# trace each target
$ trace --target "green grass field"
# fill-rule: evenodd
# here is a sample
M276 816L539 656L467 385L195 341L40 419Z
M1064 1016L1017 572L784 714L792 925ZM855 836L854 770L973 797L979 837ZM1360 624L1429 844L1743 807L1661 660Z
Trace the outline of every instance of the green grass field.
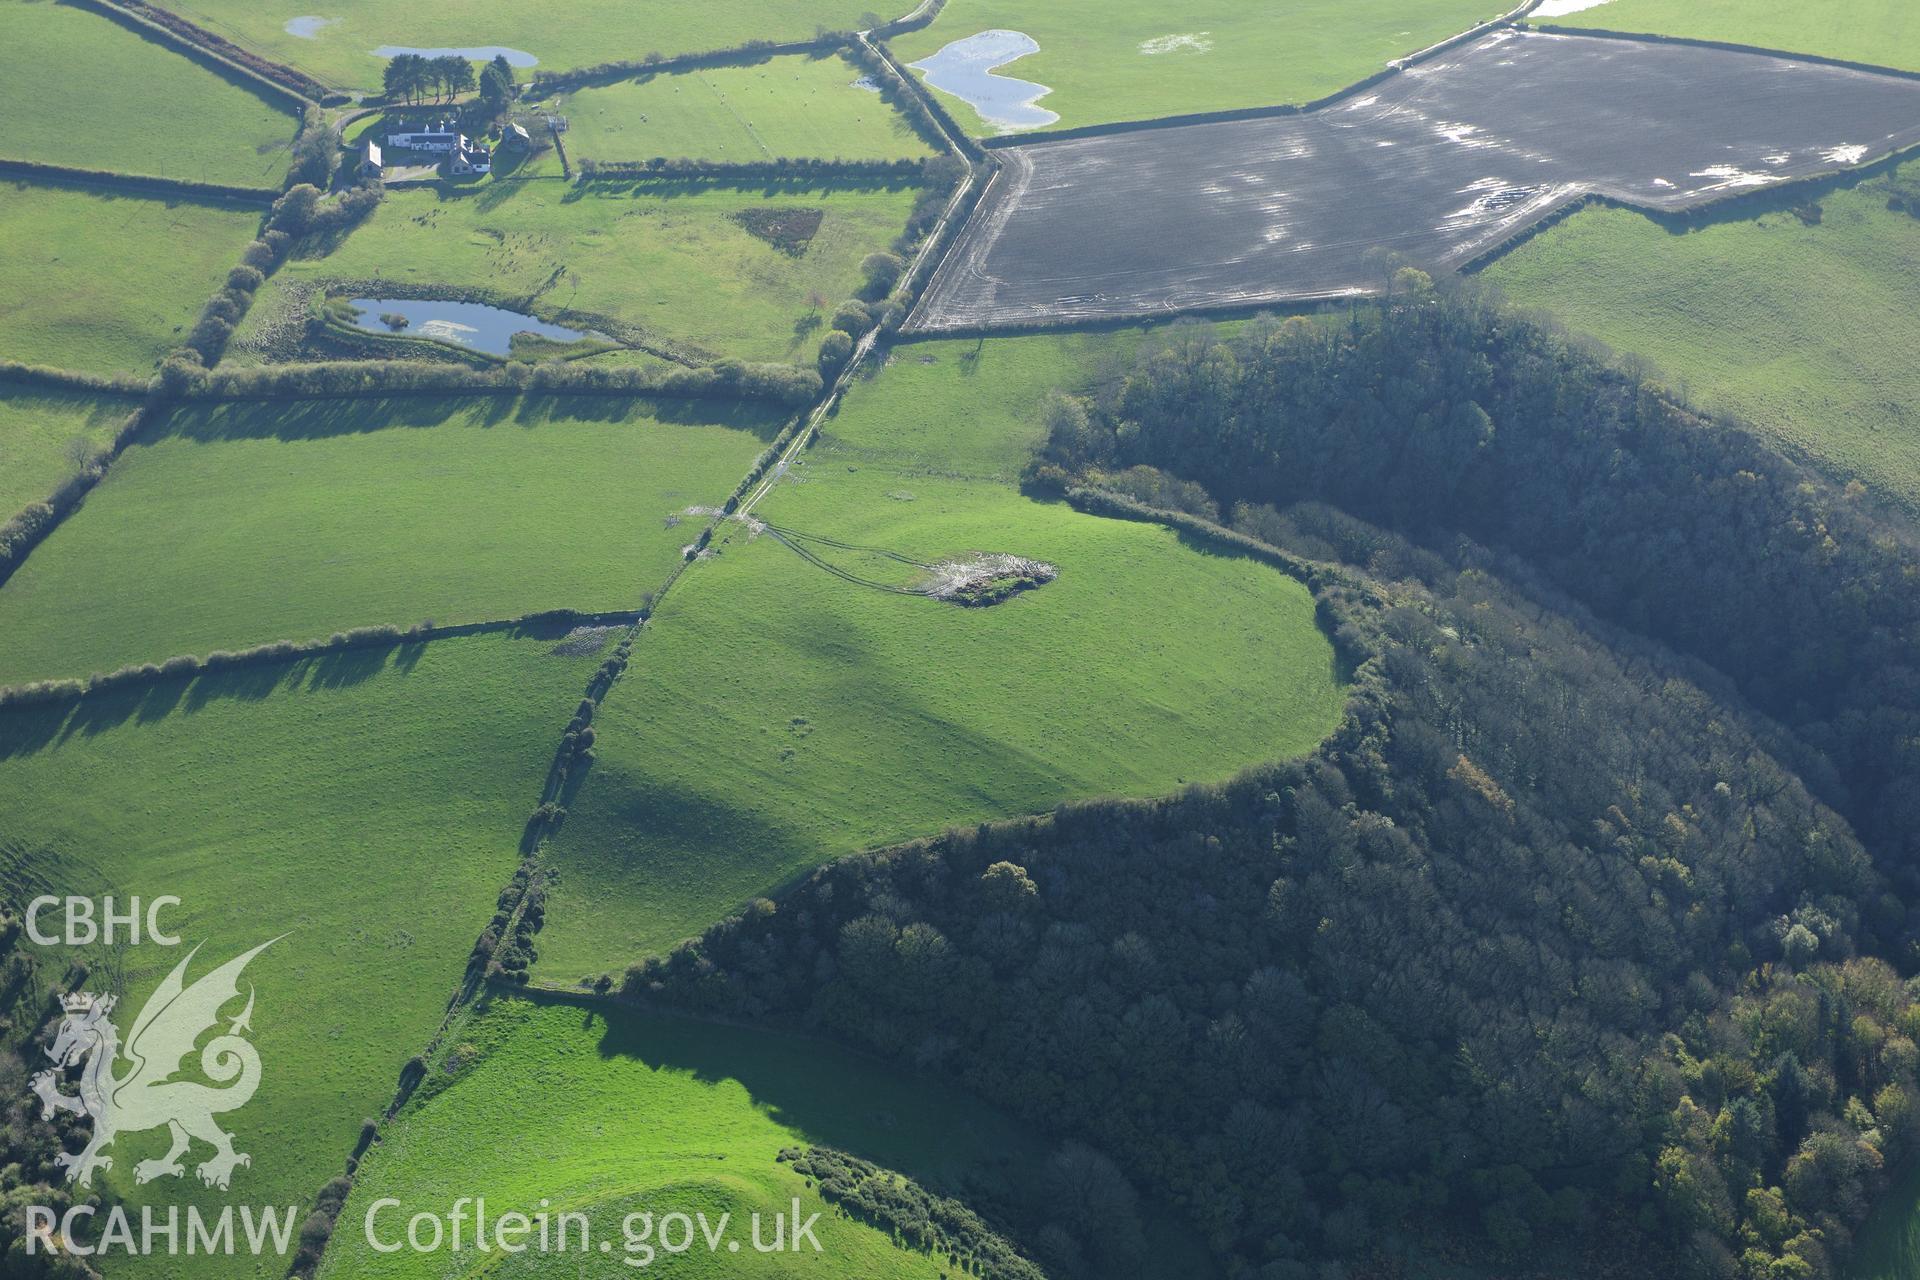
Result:
M953 1260L896 1247L884 1233L836 1212L777 1156L783 1147L826 1144L850 1151L952 1194L962 1179L1002 1188L1039 1164L1046 1150L1031 1133L948 1086L903 1074L822 1041L654 1015L607 1015L507 998L495 1001L450 1037L459 1065L455 1074L437 1062L428 1088L405 1110L365 1165L321 1274L324 1280L465 1276L554 1278L616 1273L595 1241L611 1240L615 1260L632 1260L634 1274L703 1277L831 1276L889 1280L966 1274ZM591 1223L587 1263L580 1253L481 1258L451 1252L382 1254L368 1245L363 1225L368 1208L385 1197L401 1202L375 1219L383 1244L413 1211L441 1213L460 1195L486 1196L489 1214L578 1211ZM743 1247L709 1254L700 1236L686 1254L628 1252L622 1230L625 1214L706 1213L710 1225L727 1212ZM804 1216L818 1211L820 1252L756 1254L750 1246L749 1214L784 1212L797 1196ZM1157 1216L1143 1275L1207 1276L1212 1270L1191 1239L1167 1230Z
M750 65L718 67L583 88L540 103L568 118L567 146L570 157L632 162L658 156L738 163L781 157L822 157L855 160L883 160L931 155L929 144L875 91L854 86L862 70L838 54L822 57L804 55L781 57Z
M1642 32L1730 42L1920 71L1920 11L1906 0L1849 0L1845 3L1809 4L1801 0L1606 0L1601 4L1561 16L1540 17L1538 21L1567 27Z
M0 183L0 358L96 373L146 372L185 338L205 301L220 284L258 228L262 210L245 206L163 200L78 187L9 181Z
M43 501L89 458L103 450L138 402L130 397L103 396L0 382L0 523L29 503Z
M1060 116L1055 128L1314 100L1382 69L1389 60L1418 50L1512 8L1501 0L1297 0L1284 6L1247 4L1242 0L1202 0L1173 8L1140 0L950 0L932 25L891 42L903 62L923 60L949 43L990 29L1012 29L1032 37L1040 49L1002 69L1002 75L1051 87L1037 105ZM957 120L987 135L1000 131L959 98L941 95Z
M1891 1183L1856 1236L1851 1257L1843 1273L1847 1280L1915 1280L1920 1277L1920 1165L1909 1162L1905 1168L1894 1170Z
M1056 581L992 608L970 608L853 585L807 563L773 538L731 523L717 555L682 576L635 647L633 665L601 706L596 761L554 846L561 875L540 941L540 977L566 984L665 948L795 874L855 849L1098 794L1154 795L1308 749L1333 727L1344 703L1333 655L1302 584L1254 561L1205 552L1160 526L1095 518L1021 497L1011 482L1035 436L1043 394L1116 353L1116 341L1095 337L911 344L882 375L853 389L825 439L755 514L781 525L930 560L971 550L1014 552L1057 564ZM911 578L912 571L869 555L824 552L857 572Z
M1618 350L1642 356L1701 405L1732 411L1787 444L1910 503L1920 502L1920 370L1912 360L1920 330L1910 299L1920 283L1920 220L1885 208L1885 196L1869 184L1821 197L1822 218L1812 226L1785 210L1717 223L1681 235L1636 212L1601 207L1581 211L1493 263L1483 274L1521 304L1540 307Z
M86 8L39 1L0 0L0 24L8 37L0 43L0 105L4 105L7 124L0 136L0 157L243 186L279 187L299 121L289 112L169 48Z
M654 5L639 14L623 0L576 0L560 7L531 0L433 0L401 7L378 0L338 0L318 9L306 0L179 0L168 7L248 48L293 65L343 89L379 89L383 61L371 51L383 47L506 47L526 52L539 60L536 69L556 70L617 60L639 60L652 51L666 56L735 47L752 40L791 41L811 39L819 28L850 30L863 25L861 0L807 0L770 6L762 0L706 0L698 5ZM307 39L286 30L289 20L312 14L328 21Z
M799 183L736 189L658 180L635 184L498 183L458 193L423 190L391 191L376 213L328 256L289 261L262 292L254 310L270 316L290 282L380 279L403 284L455 286L531 302L542 316L573 311L638 328L661 342L744 359L810 361L826 317L862 283L858 263L869 253L887 248L903 228L916 196L913 188L826 188ZM820 209L824 215L801 256L793 256L747 230L737 217L753 209Z
M257 1096L221 1119L254 1162L236 1172L230 1194L202 1190L190 1167L184 1179L134 1186L134 1162L164 1152L165 1132L127 1133L114 1145L110 1189L133 1203L306 1207L322 1182L340 1171L362 1121L389 1103L401 1066L428 1043L459 980L470 948L516 864L521 826L540 788L558 733L600 657L553 655L554 639L482 636L240 671L86 700L75 709L0 711L0 865L12 894L178 895L183 903L161 919L184 939L180 949L147 945L94 956L93 989L124 992L123 1031L160 978L196 943L206 943L189 976L284 933L245 973L257 996L252 1025L264 1072ZM163 1254L140 1265L113 1258L112 1275L283 1277L286 1258L173 1260Z
M416 398L232 404L182 411L157 434L127 449L84 506L42 544L0 592L0 685L272 641L320 638L351 626L497 620L549 608L632 609L663 580L705 520L667 521L689 506L722 502L781 423L771 410L707 402L554 397L529 400Z

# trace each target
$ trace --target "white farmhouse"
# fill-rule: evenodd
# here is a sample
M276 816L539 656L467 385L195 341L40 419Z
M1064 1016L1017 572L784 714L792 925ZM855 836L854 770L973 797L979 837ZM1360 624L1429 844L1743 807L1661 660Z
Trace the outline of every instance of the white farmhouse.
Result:
M459 131L453 119L431 123L422 129L394 132L387 135L386 144L389 148L397 148L446 156L449 174L456 175L489 174L491 169L491 152L485 144L471 140Z
M453 120L431 123L421 130L389 133L385 142L388 147L447 154L451 154L466 143L466 139L458 130Z

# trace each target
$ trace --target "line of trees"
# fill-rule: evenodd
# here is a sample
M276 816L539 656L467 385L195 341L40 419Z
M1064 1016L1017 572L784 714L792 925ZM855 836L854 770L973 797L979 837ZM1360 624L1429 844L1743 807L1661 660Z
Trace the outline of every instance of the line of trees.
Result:
M1920 903L1920 530L1876 510L1861 486L1834 484L1786 458L1749 430L1680 407L1653 385L1511 312L1467 284L1440 290L1412 271L1391 306L1357 309L1348 323L1256 324L1239 342L1218 342L1200 327L1160 352L1107 402L1087 404L1055 421L1048 455L1068 471L1150 465L1201 483L1221 507L1325 502L1439 547L1466 536L1499 552L1606 619L1711 665L1815 754L1822 792L1851 817L1910 902ZM1920 916L1891 939L1904 963L1920 962Z
M1205 326L1179 326L1130 373L1052 404L1030 484L1118 516L1141 509L1088 483L1179 506L1192 537L1223 515L1222 551L1249 537L1340 568L1309 572L1322 618L1356 670L1347 721L1314 757L1154 803L1102 802L847 859L625 977L624 993L734 1016L786 1019L951 1076L1018 1113L1106 1149L1153 1191L1186 1204L1232 1269L1268 1280L1347 1274L1426 1247L1573 1274L1616 1269L1727 1280L1821 1280L1836 1274L1889 1168L1916 1152L1920 1014L1906 980L1916 961L1914 789L1920 774L1920 562L1913 528L1870 511L1862 493L1810 474L1737 425L1710 420L1470 287L1438 291L1416 273L1399 276L1394 299L1335 318L1251 322L1225 342Z
M383 93L388 100L413 104L431 97L436 102L449 101L476 88L478 83L473 63L460 55L427 56L413 53L403 53L390 58L383 71ZM503 56L497 54L487 69L494 74L496 91L502 68L509 87L513 81L511 68Z
M277 96L293 99L297 108L300 99L320 102L332 96L325 85L302 72L266 58L200 26L163 7L140 0L88 0L95 7L126 23L157 30L161 39L186 45L198 56L225 63L254 80L260 81Z
M542 68L533 73L530 88L531 95L542 97L584 86L698 68L763 63L778 54L828 50L839 46L846 40L843 35L824 33L812 40L786 43L762 40L750 40L736 46L668 57L658 50L650 51L641 59L615 60L593 65L557 70Z
M339 361L204 369L192 364L171 364L162 371L178 380L173 394L190 399L245 399L312 398L364 394L644 394L696 398L759 399L796 407L812 403L824 387L818 372L783 363L750 363L727 358L710 365L663 370L598 366L585 362L506 363L484 369L418 360Z
M922 1068L938 1068L1018 1114L1106 1150L1159 1195L1191 1205L1211 1245L1238 1270L1276 1280L1327 1276L1422 1242L1511 1260L1575 1242L1554 1256L1572 1273L1604 1254L1700 1257L1706 1273L1745 1246L1796 1257L1843 1240L1885 1162L1906 1151L1912 1018L1856 953L1885 892L1859 842L1765 747L1756 729L1652 652L1625 655L1475 569L1461 571L1387 533L1326 510L1313 522L1320 544L1407 576L1392 589L1327 574L1317 594L1322 614L1360 663L1349 720L1315 757L1158 802L1097 802L832 863L799 888L626 975L624 992L712 1013L790 1019ZM1719 1168L1721 1114L1801 1098L1791 1122L1757 1130L1736 1173L1694 1178L1706 1191L1661 1192L1660 1164ZM1777 986L1784 1010L1825 1009L1782 1037L1750 991ZM1845 1179L1787 1175L1800 1155L1822 1164L1830 1147ZM1622 1200L1650 1214L1644 1234L1616 1211ZM1863 1063L1859 1045L1893 1046ZM1769 1243L1742 1245L1750 1225Z
M99 1280L96 1272L81 1258L68 1254L51 1254L42 1246L29 1258L26 1238L27 1206L46 1206L59 1215L76 1202L72 1187L54 1159L62 1149L78 1150L86 1142L92 1120L59 1110L51 1120L43 1119L41 1104L29 1086L30 1076L51 1064L44 1051L44 1027L61 1014L58 992L81 989L88 971L77 961L62 973L28 946L23 927L24 899L12 890L0 892L0 1099L0 1226L0 1273L29 1280Z

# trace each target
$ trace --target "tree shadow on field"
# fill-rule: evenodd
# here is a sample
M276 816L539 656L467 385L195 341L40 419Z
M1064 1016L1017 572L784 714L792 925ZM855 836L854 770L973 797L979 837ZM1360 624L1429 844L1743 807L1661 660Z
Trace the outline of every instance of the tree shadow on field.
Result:
M187 408L175 414L164 433L201 443L262 439L286 441L314 440L401 427L431 427L444 424L464 404L471 405L478 397L424 395L375 398L333 398L308 400L236 401ZM512 396L488 397L511 408Z
M635 429L644 430L654 422L675 425L713 425L749 431L766 442L778 435L792 411L767 404L737 399L654 396L642 394L448 394L370 398L342 397L292 401L244 401L192 407L176 413L159 434L203 444L251 440L312 441L404 428L430 428L452 424L488 429L510 424L528 430L544 425L564 426L570 422L617 423L632 419Z
M425 655L428 642L422 640L400 644L393 654L392 669L399 675L410 675Z
M471 196L475 210L482 213L491 212L521 193L522 189L528 186L530 180L501 181L495 180L477 188Z
M53 703L0 709L0 759L31 755L79 736L88 739L128 723L152 725L176 714L193 715L216 701L261 701L277 693L328 692L354 687L390 669L401 676L411 673L427 646L424 640L378 647L343 649L312 656L257 663L85 693Z
M933 1078L825 1041L786 1033L706 1023L669 1014L594 1010L583 1021L583 1027L601 1031L597 1050L605 1058L629 1059L651 1071L680 1071L705 1084L737 1083L779 1124L794 1128L812 1140L836 1147L909 1175L923 1185L952 1195L989 1172L951 1139L956 1124L965 1125L983 1105L960 1103L954 1088ZM1009 1124L1006 1144L993 1144L996 1154L1011 1158L1021 1153L998 1149L1018 1140Z
M1183 550L1211 559L1226 560L1242 560L1257 564L1293 581L1310 591L1310 587L1284 568L1247 551L1221 544L1208 537L1189 530L1176 528L1175 532ZM1344 651L1322 608L1315 606L1314 625L1329 642L1331 651L1329 673L1335 685L1344 686L1352 683L1355 671L1365 655Z
M0 711L0 760L33 755L61 740L64 727L80 702L77 698L57 703L12 707Z
M389 648L368 648L346 649L323 654L309 660L305 669L304 689L311 690L335 691L358 685L377 676L387 667L389 659L399 646ZM295 672L296 682L300 673Z

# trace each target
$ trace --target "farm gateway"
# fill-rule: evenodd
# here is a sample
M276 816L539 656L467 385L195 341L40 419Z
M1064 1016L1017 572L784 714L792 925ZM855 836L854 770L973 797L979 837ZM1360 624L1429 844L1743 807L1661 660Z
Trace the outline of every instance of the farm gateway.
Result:
M137 1226L124 1207L117 1205L103 1211L82 1203L59 1213L44 1205L26 1205L24 1234L27 1255L66 1254L80 1257L178 1255L284 1255L289 1251L300 1214L297 1206L226 1205L210 1217L195 1206L140 1207ZM98 1241L89 1246L81 1236L92 1229L95 1217L102 1217Z

